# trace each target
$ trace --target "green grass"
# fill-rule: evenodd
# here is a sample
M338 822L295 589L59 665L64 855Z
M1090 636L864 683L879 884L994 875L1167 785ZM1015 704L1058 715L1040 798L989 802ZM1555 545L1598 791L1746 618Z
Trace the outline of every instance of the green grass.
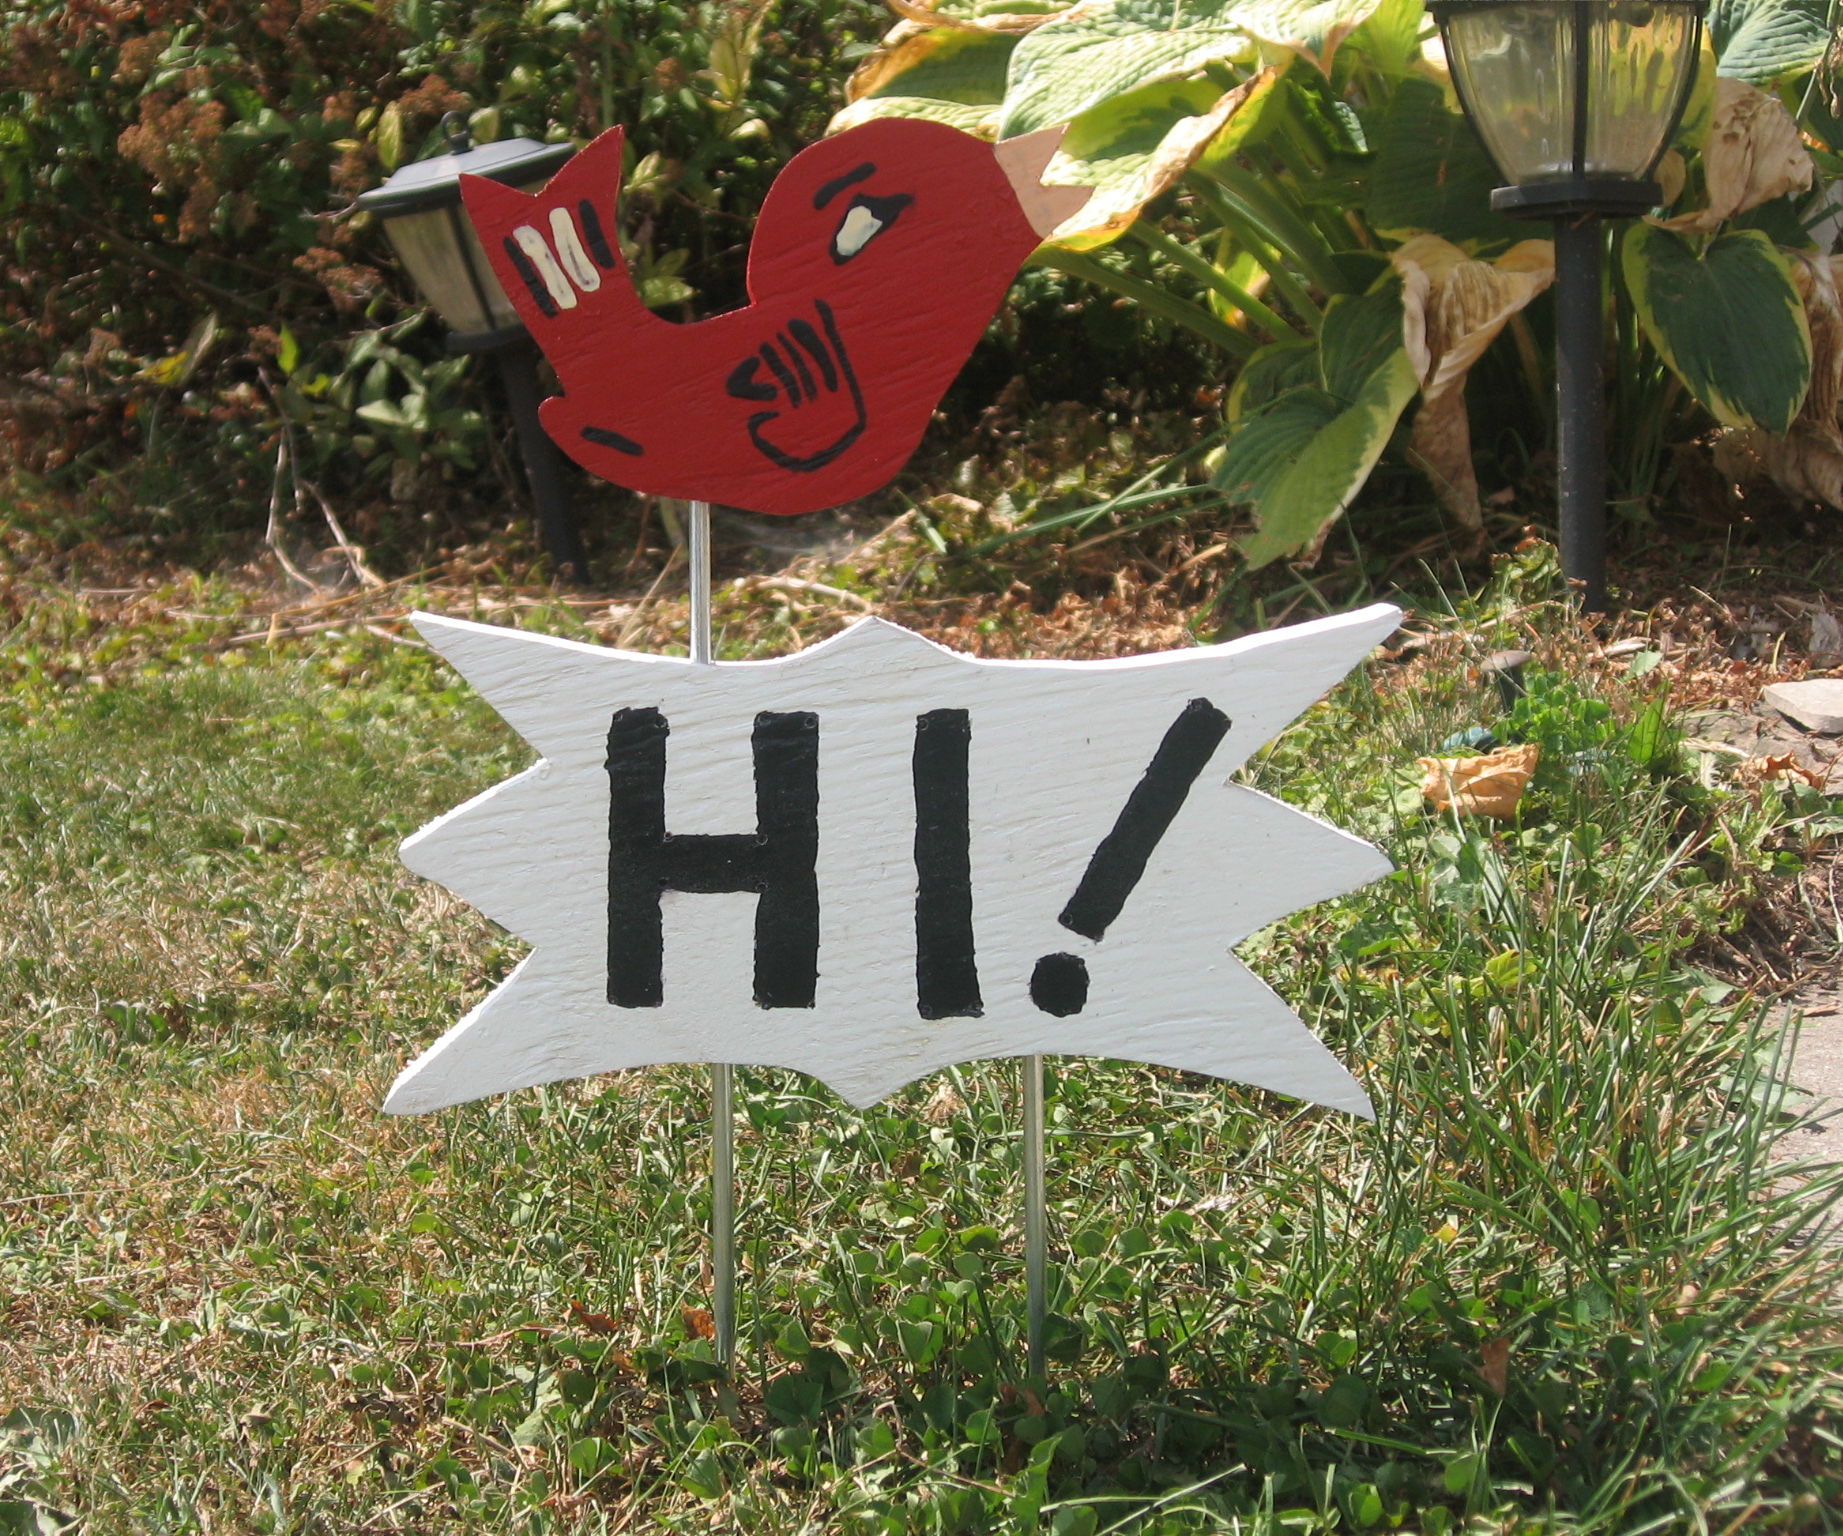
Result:
M1837 829L1827 802L1746 796L1702 783L1644 721L1646 678L1584 682L1557 625L1540 642L1553 680L1528 723L1553 748L1518 824L1480 827L1422 814L1411 759L1491 714L1450 642L1428 662L1351 681L1254 765L1252 782L1385 843L1400 868L1388 881L1263 933L1244 950L1366 1080L1381 1112L1374 1127L1203 1078L1104 1061L1059 1061L1049 1089L1054 1302L1047 1381L1022 1374L1016 1071L1003 1061L942 1074L862 1114L790 1072L741 1074L742 1359L724 1382L704 1334L707 1106L700 1069L649 1069L391 1122L375 1110L392 1075L515 963L517 944L395 862L400 836L528 761L528 752L431 655L360 633L279 649L220 649L230 604L196 592L184 618L106 635L55 598L25 602L0 661L0 1435L0 1530L124 1533L721 1530L745 1532L1695 1531L1836 1529L1843 1500L1843 1340L1835 1255L1800 1239L1840 1192L1836 1171L1788 1182L1763 1159L1785 1124L1760 1005L1696 965L1702 938L1750 920ZM1531 636L1491 603L1464 616L1482 642Z

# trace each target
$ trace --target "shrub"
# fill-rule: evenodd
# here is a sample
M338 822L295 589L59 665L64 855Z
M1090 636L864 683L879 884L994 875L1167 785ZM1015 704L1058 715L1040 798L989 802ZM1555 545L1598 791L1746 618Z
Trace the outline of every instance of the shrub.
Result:
M582 139L617 121L631 126L640 154L626 197L636 264L656 302L733 302L752 214L780 162L822 129L834 106L841 56L879 13L871 0L756 0L678 4L625 0L259 0L0 0L0 376L8 379L0 462L71 479L142 460L135 486L166 491L169 508L221 522L230 503L252 512L268 498L294 422L298 469L347 491L427 499L436 480L476 466L486 441L472 366L441 364L442 337L395 274L379 230L352 210L354 196L437 146L442 113L464 112L477 138ZM184 471L159 487L161 466Z

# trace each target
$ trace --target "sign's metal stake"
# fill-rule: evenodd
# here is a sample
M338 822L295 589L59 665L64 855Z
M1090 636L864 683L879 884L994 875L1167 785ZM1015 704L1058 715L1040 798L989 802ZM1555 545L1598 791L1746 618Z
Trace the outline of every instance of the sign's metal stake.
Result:
M735 1248L734 1075L730 1063L713 1063L710 1068L712 1112L711 1207L711 1243L713 1278L712 1313L716 1361L726 1368L732 1363L735 1335L736 1252ZM710 505L705 501L690 501L687 533L690 600L690 658L695 665L713 665L711 594Z
M1044 1338L1047 1309L1047 1213L1045 1173L1045 1121L1043 1056L1033 1054L1022 1059L1023 1091L1023 1158L1025 1261L1027 1288L1027 1349L1028 1373L1035 1379L1045 1374Z
M713 663L711 600L710 504L702 501L690 501L687 533L691 614L690 637L690 658L696 665L709 665Z

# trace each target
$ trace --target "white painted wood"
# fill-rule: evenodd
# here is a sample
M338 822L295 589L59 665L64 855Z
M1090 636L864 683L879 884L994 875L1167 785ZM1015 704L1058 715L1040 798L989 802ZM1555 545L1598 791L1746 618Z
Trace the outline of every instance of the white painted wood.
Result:
M789 659L707 666L420 614L416 626L544 757L536 766L437 820L404 843L404 861L535 945L511 977L400 1076L384 1105L390 1113L418 1113L524 1086L663 1061L722 1061L802 1069L862 1107L934 1069L969 1060L1036 1053L1117 1056L1211 1074L1367 1115L1368 1096L1289 1008L1230 953L1231 946L1289 911L1353 889L1390 869L1375 847L1228 779L1232 772L1392 631L1400 611L1380 605L1218 646L1100 662L976 661L874 618ZM762 1008L752 999L754 894L663 892L663 1004L623 1008L607 1002L608 730L614 710L655 707L667 718L666 827L674 835L755 831L751 728L759 711L813 711L818 717L820 947L814 1007ZM943 708L968 711L971 888L981 1016L924 1019L917 1008L913 758L918 714ZM1098 941L1074 934L1057 919L1181 710L1207 698L1232 724L1185 797L1124 905ZM1078 954L1091 979L1085 1008L1058 1018L1033 1004L1029 984L1039 956Z

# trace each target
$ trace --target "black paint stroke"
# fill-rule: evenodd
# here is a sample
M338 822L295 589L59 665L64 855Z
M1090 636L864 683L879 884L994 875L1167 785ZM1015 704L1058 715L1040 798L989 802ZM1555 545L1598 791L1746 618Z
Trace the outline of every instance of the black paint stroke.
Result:
M604 230L596 208L590 199L584 198L579 201L578 210L587 244L591 255L598 265L605 270L614 270L619 265L618 260Z
M778 393L775 387L758 379L757 374L761 361L759 355L751 354L738 363L726 380L726 392L734 398L758 402L774 400Z
M788 367L771 344L764 344L757 354L765 361L785 392L790 405L798 406L801 402L801 394L797 383Z
M1192 699L1165 734L1147 770L1132 791L1113 828L1097 847L1077 888L1057 921L1089 939L1100 940L1143 875L1149 858L1184 803L1190 788L1230 729L1230 719L1206 699Z
M503 241L503 247L541 313L547 318L554 318L559 314L559 309L532 262L512 237L506 237Z
M854 424L828 447L814 454L802 457L790 454L765 438L763 428L781 415L778 411L759 412L750 417L747 425L752 442L760 452L778 467L797 473L812 472L829 465L852 447L864 432L867 422L863 393L837 328L831 307L822 300L815 300L815 307L845 384L849 388L854 410ZM770 348L762 351L774 367L776 361Z
M758 713L752 735L757 831L743 834L672 834L665 830L666 719L656 707L615 710L611 718L606 766L610 787L608 891L607 998L611 1005L632 1008L663 1006L663 892L758 894L754 932L754 1001L764 1009L815 1006L820 911L816 870L818 839L818 716L809 712Z
M817 400L818 392L811 371L807 368L806 363L785 332L777 333L777 340L792 363L808 399Z
M866 162L860 164L852 170L823 184L814 196L813 207L817 210L822 209L835 197L852 186L876 174L877 167L874 163Z
M643 446L622 434L607 428L590 425L580 429L580 436L588 442L634 456L642 456L645 452Z
M819 368L827 391L835 392L839 384L839 375L828 350L810 324L801 318L789 321L788 332L812 357Z
M981 1016L983 1011L976 961L970 864L969 757L971 736L970 713L963 709L938 709L917 716L912 771L916 818L913 851L917 880L915 907L917 1001L919 1015L926 1019Z

